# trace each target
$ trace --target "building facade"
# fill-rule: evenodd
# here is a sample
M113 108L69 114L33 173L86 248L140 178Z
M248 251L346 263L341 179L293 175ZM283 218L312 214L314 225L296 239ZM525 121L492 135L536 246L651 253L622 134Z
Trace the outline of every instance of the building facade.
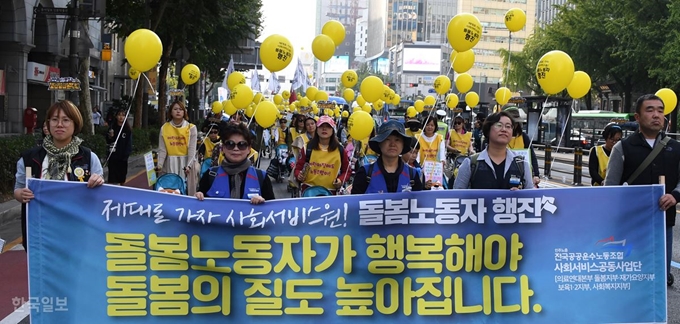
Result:
M565 4L568 0L536 0L536 21L537 25L542 27L551 24L557 14L558 10L554 7Z

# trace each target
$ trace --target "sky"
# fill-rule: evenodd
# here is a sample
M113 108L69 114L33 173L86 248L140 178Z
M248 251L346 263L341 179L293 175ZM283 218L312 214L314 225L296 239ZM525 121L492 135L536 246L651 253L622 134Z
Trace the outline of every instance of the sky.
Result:
M306 50L311 50L311 44L315 36L316 8L316 0L297 0L293 1L273 0L262 0L263 29L261 35L258 39L260 42L270 35L275 34L279 34L286 37L290 41L294 48L295 53L293 59L289 65L283 71L277 72L277 76L285 75L287 80L292 79L296 68L298 54L303 47ZM260 71L267 79L271 72L267 71L264 72Z

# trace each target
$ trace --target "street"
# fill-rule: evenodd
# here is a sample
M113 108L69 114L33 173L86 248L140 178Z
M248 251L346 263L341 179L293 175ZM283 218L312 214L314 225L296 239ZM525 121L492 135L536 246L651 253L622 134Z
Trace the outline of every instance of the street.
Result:
M0 231L0 236L8 240L4 252L0 254L0 277L3 283L0 288L0 324L28 323L28 309L23 308L14 313L15 309L28 300L26 255L21 244L21 226L18 219L6 224ZM125 185L138 188L148 188L144 167L143 158L136 161L131 161L129 168L129 176ZM668 309L669 323L680 323L680 282L676 282L676 284L668 289ZM553 180L549 181L543 180L541 188L571 187L571 174L564 172L566 179L563 184L561 175L557 177L553 173ZM275 196L280 199L289 198L291 194L287 191L287 180L282 183L273 182ZM680 226L676 226L674 230L674 247L673 260L680 261ZM672 273L676 276L676 280L680 280L680 263L673 262ZM265 171L269 163L269 159L264 159L260 166ZM560 162L560 164L554 163L555 168L564 168L568 170L566 163ZM543 167L542 152L538 152L539 164ZM558 156L561 159L566 159L568 154ZM586 185L589 185L589 178L587 178ZM73 247L75 253L78 247Z

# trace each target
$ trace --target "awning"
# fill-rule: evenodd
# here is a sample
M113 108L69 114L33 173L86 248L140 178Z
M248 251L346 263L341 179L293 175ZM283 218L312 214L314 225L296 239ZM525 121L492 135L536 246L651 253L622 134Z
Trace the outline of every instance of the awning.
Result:
M105 88L98 86L94 85L90 85L89 88L90 90L95 91L106 92L109 91Z
M30 79L28 79L26 80L28 84L32 84L41 85L47 87L49 86L49 84L48 82L44 82Z

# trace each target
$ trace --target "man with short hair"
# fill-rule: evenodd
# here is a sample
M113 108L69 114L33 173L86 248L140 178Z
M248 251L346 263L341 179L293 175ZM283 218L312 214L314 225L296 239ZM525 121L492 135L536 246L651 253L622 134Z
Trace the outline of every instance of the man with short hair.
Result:
M676 205L680 198L680 143L670 138L663 132L664 124L664 103L658 96L651 94L646 94L637 99L636 104L635 117L639 125L639 131L633 134L615 144L610 155L605 182L606 186L625 185L646 185L659 183L660 176L665 176L665 194L659 198L659 207L666 212L666 233L667 283L669 287L674 283L674 278L670 271L670 266L672 255L672 230L675 223ZM646 165L642 165L644 160L652 153L656 144L663 147L652 161ZM639 167L643 167L642 172L635 172ZM631 177L636 173L638 177Z

